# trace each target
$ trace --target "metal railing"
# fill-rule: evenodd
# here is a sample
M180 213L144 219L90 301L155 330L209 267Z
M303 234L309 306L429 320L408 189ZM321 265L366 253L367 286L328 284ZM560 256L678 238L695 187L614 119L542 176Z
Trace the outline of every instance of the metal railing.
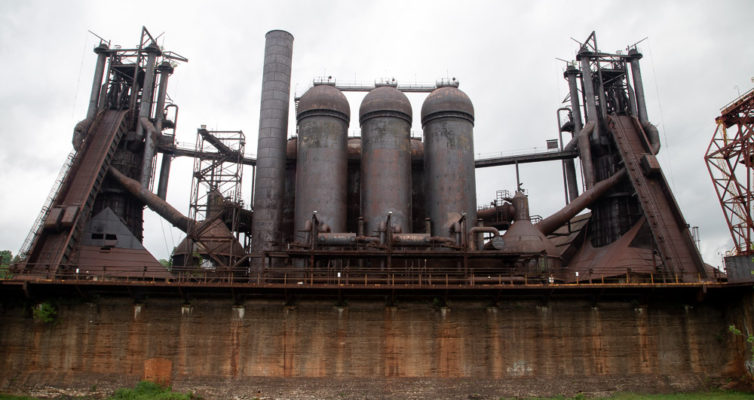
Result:
M268 268L257 272L247 267L219 267L211 269L196 267L166 267L146 266L139 268L110 267L106 266L82 267L70 265L59 267L54 276L48 267L46 274L30 276L21 274L7 276L6 280L38 281L62 283L103 284L155 283L160 282L169 285L219 287L231 286L266 287L290 287L315 289L340 288L469 288L474 287L551 286L628 285L638 286L655 285L694 285L716 283L717 281L703 280L700 276L693 282L683 282L679 276L670 277L653 274L646 275L634 274L628 268L623 275L607 276L594 274L576 281L566 282L546 272L537 274L516 273L512 268L471 268L467 271L455 267L430 267L422 266L386 268L382 267L328 266L314 268L298 267Z
M68 155L63 165L60 170L56 179L48 195L42 208L25 239L18 254L21 259L25 259L35 238L41 230L43 222L47 217L54 200L58 195L64 179L71 167L74 159L77 153L74 149Z

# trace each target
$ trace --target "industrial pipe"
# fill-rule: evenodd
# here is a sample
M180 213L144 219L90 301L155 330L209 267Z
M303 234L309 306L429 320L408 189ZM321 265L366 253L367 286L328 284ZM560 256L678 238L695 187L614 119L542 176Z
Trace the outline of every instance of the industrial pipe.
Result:
M477 213L477 217L482 219L486 224L490 224L502 222L506 222L510 223L514 218L515 210L512 204L505 202L503 204L497 205L493 207L480 209Z
M576 58L580 58L582 75L582 86L584 90L586 113L586 120L594 123L599 120L595 99L595 91L592 71L591 71L588 57L580 55ZM593 129L593 138L596 142L599 136L599 129L595 126ZM586 125L584 129L586 130Z
M147 189L141 186L139 182L126 176L112 166L109 170L110 175L117 181L131 194L145 204L151 209L173 225L184 232L188 233L189 229L193 222L192 220L184 215L169 204Z
M583 129L579 132L578 139L578 145L586 189L591 189L594 184L595 177L594 176L595 172L593 166L591 154L591 146L589 136L596 128L596 123L593 119L585 125Z
M357 236L356 233L317 233L317 245L338 246L351 246L355 244Z
M151 114L152 104L154 92L155 68L155 61L157 56L161 55L161 51L154 42L145 48L147 55L147 62L141 99L139 114L139 124L137 124L137 137L144 137L144 151L141 168L141 177L140 182L143 188L148 189L152 174L152 159L155 154L154 131L154 127L152 127L153 132L149 132L146 126L142 123L143 119L148 121Z
M642 55L637 49L633 48L628 51L629 58L631 69L633 84L638 112L637 116L642 125L648 122L648 118L644 94L643 83L640 70L639 61L642 57Z
M660 142L660 138L658 130L655 125L647 121L647 122L641 124L646 134L649 141L651 151L653 155L657 155L659 151L661 146Z
M167 87L169 76L175 71L167 60L160 63L157 69L160 75L160 79L158 91L158 97L156 106L155 125L157 133L161 135L163 130L163 124L165 116L165 102L167 95ZM162 200L166 199L168 181L172 158L172 155L163 153L160 170L157 193ZM173 136L173 144L175 139Z
M575 164L573 159L562 160L563 174L566 198L566 203L568 203L578 196L578 186L576 176ZM560 115L561 111L568 111L571 120L574 123L573 138L581 127L575 121L575 115L572 110L566 107L561 107L556 112L559 129L559 137L560 151L564 151L563 140L563 131L560 125Z
M103 76L109 49L106 43L101 43L93 50L98 56L93 79L89 105L86 117L75 125L72 142L74 149L78 151L86 136L90 127L96 116L97 112L101 89Z
M564 75L568 81L572 115L574 126L574 134L577 134L583 127L582 119L577 80L579 73L578 69L573 65L569 65L564 73Z
M473 251L478 250L477 241L475 235L479 233L492 233L496 237L500 236L499 230L493 227L483 226L477 226L470 229L468 234L468 238L469 250Z
M398 234L393 234L392 239L393 244L401 246L427 246L431 245L431 235L427 233L400 233Z
M622 178L626 176L626 170L622 169L610 177L599 182L590 189L584 192L567 206L539 222L535 226L539 231L546 235L550 234L600 197L608 190L618 183Z
M86 119L90 120L93 119L96 113L99 100L106 59L107 59L109 47L106 43L101 43L93 50L98 56L92 86Z

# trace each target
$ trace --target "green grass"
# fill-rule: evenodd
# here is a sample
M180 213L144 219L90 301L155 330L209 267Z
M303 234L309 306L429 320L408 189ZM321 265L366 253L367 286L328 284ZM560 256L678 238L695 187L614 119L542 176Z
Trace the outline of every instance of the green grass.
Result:
M738 392L718 391L711 392L702 392L669 394L648 394L618 393L608 397L588 397L583 395L579 395L572 397L567 397L561 396L542 398L544 397L536 397L526 398L526 400L622 400L747 400L754 399L754 394ZM513 400L513 398L501 398L501 400Z
M39 399L31 397L23 396L16 396L12 395L0 394L0 400L39 400Z
M170 388L166 388L154 383L146 381L139 382L134 389L119 389L107 400L187 400L196 399L192 393L179 393L173 392Z
M581 395L570 397L559 396L546 398L538 397L525 398L527 400L584 400L588 399L601 400L745 400L754 399L754 394L738 392L715 391L711 392L702 392L671 394L644 394L622 393L615 394L609 397L592 398ZM108 400L200 400L201 398L189 393L177 393L172 390L150 382L142 381L133 388L118 389ZM23 396L16 396L0 394L0 400L41 400L37 398ZM70 397L62 396L55 399L62 400L87 400L91 397ZM512 400L515 398L501 398L501 400Z
M133 389L129 388L125 388L117 389L113 395L107 398L107 400L199 400L202 398L189 393L183 393L173 392L170 388L166 388L154 383L146 381L141 381ZM41 400L37 398L24 396L17 396L0 394L0 400ZM91 398L87 396L83 397L74 397L62 396L55 398L61 400L87 400Z

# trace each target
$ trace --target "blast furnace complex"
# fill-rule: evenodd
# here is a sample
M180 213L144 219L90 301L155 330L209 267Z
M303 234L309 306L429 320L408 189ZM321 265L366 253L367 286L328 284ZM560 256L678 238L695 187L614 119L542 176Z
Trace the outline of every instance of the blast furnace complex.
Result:
M408 378L407 387L429 396L461 396L477 389L486 395L510 394L516 384L534 394L555 392L524 379L550 379L568 393L609 386L624 378L626 386L656 390L699 387L701 376L725 377L743 369L742 344L732 338L714 339L727 324L752 325L727 306L751 309L750 288L726 282L724 274L704 264L656 157L661 147L658 131L647 115L638 49L612 54L598 50L594 32L584 41L563 74L570 88L569 106L557 110L560 139L549 151L475 160L474 103L454 77L428 86L381 80L369 85L345 84L330 78L316 79L303 96L290 98L293 35L277 29L266 34L257 155L246 154L244 132L198 129L193 149L176 142L179 108L167 95L169 77L188 59L160 48L145 28L138 46L129 49L100 42L87 115L74 129L74 149L28 237L9 281L1 281L6 309L0 342L7 353L0 387L22 387L37 379L59 387L86 376L144 377L182 385L196 384L221 397L236 393L215 383L236 378L239 390L286 391L292 387L274 380L248 382L262 377L295 379L333 377L336 381L315 381L309 390L325 397L336 385L390 398L379 379ZM543 219L529 209L528 194L519 186L489 199L477 199L475 169L546 161L562 163L565 206ZM143 208L147 206L186 234L165 267L143 247ZM45 331L10 304L74 297L95 308L58 304L62 326ZM194 158L188 216L165 201L174 157ZM366 92L354 116L346 91ZM420 109L413 109L405 93L427 93ZM124 360L128 372L118 375L111 365L114 359ZM411 125L421 120L422 137L411 136ZM360 137L347 134L352 120L360 125ZM251 179L251 194L241 193L243 179ZM288 127L289 113L295 113L296 127ZM96 347L101 338L109 348Z
M561 110L561 142L554 151L492 159L474 159L474 105L455 79L422 86L377 81L373 86L339 85L334 79L318 80L295 103L296 135L288 130L293 36L283 31L268 32L265 54L257 157L246 157L243 132L213 132L200 127L196 149L183 149L175 145L176 105L166 103L167 84L175 63L188 60L158 48L146 31L138 49L110 49L106 42L95 49L98 58L87 118L77 125L74 137L75 155L31 234L16 272L19 276L78 279L135 277L164 280L189 279L191 272L236 282L276 282L283 278L314 285L331 282L338 274L348 282L469 285L487 276L491 283L554 282L697 282L716 279L703 263L655 157L660 148L659 135L647 117L639 61L642 55L632 48L625 54L609 54L598 51L592 34L564 73L570 87L570 107ZM530 214L527 196L522 190L503 191L479 208L475 183L475 168L562 159L568 204L560 211L543 219ZM173 269L170 274L141 246L144 204L188 235L173 252ZM165 202L172 157L189 156L196 158L190 216L185 216ZM252 201L240 197L243 164L254 167ZM368 91L354 117L343 91ZM404 92L428 92L420 111L414 110ZM410 129L413 118L420 118L424 136L412 139ZM350 118L359 119L361 137L348 137ZM579 158L584 183L579 185L574 159ZM589 207L592 214L577 215Z

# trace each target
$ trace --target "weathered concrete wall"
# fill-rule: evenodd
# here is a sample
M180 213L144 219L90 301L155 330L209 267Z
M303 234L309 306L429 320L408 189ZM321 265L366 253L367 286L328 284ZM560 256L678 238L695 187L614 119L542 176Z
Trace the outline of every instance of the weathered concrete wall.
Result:
M402 303L390 308L381 303L352 301L343 308L326 301L301 301L290 307L272 300L250 300L234 307L232 300L193 300L189 306L178 299L149 299L138 305L130 298L101 298L93 302L58 304L59 314L56 324L34 322L28 305L4 303L0 316L0 391L24 391L45 386L79 388L131 385L144 376L146 363L161 365L177 390L196 390L212 398L269 396L283 398L392 397L407 398L446 398L489 397L624 390L661 391L698 388L716 379L742 374L745 344L727 332L731 321L751 325L751 295L733 309L704 303L694 305L621 302L590 303L582 300L527 301L507 301L496 306L474 301L451 301L446 309L427 302ZM155 363L156 357L170 361Z

